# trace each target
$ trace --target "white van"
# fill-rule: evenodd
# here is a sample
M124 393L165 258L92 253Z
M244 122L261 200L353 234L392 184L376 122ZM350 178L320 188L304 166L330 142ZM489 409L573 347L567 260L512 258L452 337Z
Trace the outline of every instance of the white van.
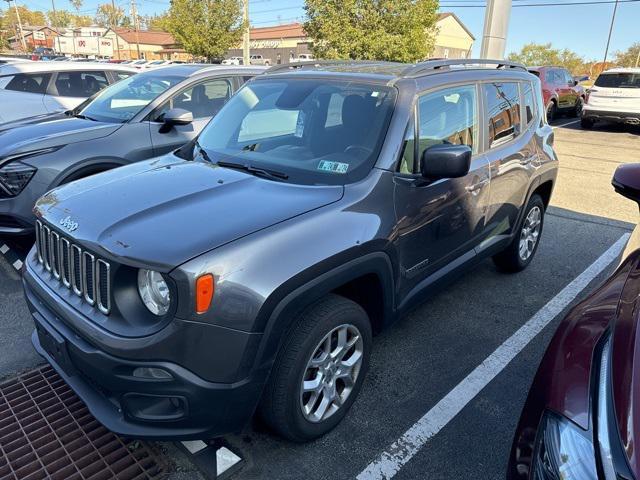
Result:
M0 69L0 124L28 117L73 109L87 98L109 85L136 73L135 69L116 64L80 62L24 62L5 64Z
M582 110L581 127L587 129L591 129L596 121L604 121L640 125L640 68L614 68L606 71L599 75L593 87L588 90L585 103Z

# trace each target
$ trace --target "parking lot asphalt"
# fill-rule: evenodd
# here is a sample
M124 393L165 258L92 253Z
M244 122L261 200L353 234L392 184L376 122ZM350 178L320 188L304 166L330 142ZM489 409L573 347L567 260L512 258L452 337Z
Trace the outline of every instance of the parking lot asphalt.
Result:
M245 460L233 479L353 479L362 472L517 330L624 235L631 231L637 219L637 206L613 193L609 183L616 164L640 160L640 132L630 128L610 127L584 131L569 119L561 119L556 125L556 149L561 161L559 179L547 217L537 257L526 271L513 275L499 274L490 260L482 263L375 338L371 366L361 394L347 417L334 431L314 443L299 445L283 441L268 433L258 420L241 433L225 439ZM476 396L436 434L423 444L393 478L401 479L503 479L513 432L535 370L554 329L567 308L538 335ZM29 336L32 325L22 297L19 275L0 257L0 377L6 377L41 362L30 347ZM194 478L193 469L172 450L168 454L179 464L173 478ZM577 297L583 298L616 266L613 261Z

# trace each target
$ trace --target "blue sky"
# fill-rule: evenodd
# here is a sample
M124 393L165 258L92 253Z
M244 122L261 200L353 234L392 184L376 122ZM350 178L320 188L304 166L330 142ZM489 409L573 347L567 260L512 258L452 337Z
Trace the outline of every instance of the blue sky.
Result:
M588 59L602 60L614 4L579 5L544 7L514 7L520 3L559 3L551 0L514 0L509 31L507 52L518 50L528 42L546 43L550 42L557 48L569 48ZM250 0L250 12L251 22L256 26L267 26L272 24L287 23L302 19L304 15L303 0ZM623 50L633 43L640 41L640 2L620 3L612 36L610 51ZM476 37L474 54L478 55L483 27L484 8L471 7L477 5L483 5L483 1L469 0L441 0L441 11L452 11L462 20ZM136 0L140 12L144 14L160 13L168 8L169 0ZM18 0L19 4L43 10L50 10L51 0ZM86 0L82 9L85 14L91 15L95 13L97 5L109 0ZM57 8L70 8L69 0L54 0ZM131 0L116 0L116 4L123 7L128 11ZM561 2L573 2L581 0L561 0Z

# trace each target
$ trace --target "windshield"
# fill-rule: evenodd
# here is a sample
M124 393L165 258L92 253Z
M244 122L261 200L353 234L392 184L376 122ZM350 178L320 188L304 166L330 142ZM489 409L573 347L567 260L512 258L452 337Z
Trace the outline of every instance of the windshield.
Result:
M184 80L183 76L173 76L160 73L146 73L132 76L126 79L122 80L103 90L85 107L76 113L95 120L107 122L123 123L131 119L147 105L169 88Z
M640 88L640 73L603 73L595 80L595 86L609 88Z
M363 178L370 170L378 155L388 127L395 99L395 89L380 85L310 79L266 79L247 84L230 100L201 133L199 143L213 162L232 162L284 173L291 182L309 184L344 184Z

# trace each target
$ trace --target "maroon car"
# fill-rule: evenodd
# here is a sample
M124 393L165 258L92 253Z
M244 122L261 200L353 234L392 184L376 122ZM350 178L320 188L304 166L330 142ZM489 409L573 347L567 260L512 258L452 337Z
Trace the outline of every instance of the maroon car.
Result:
M548 66L542 66L538 67L530 67L527 69L541 79L543 98L547 114L548 121L552 121L556 116L562 113L567 113L576 117L580 117L586 94L585 89L572 77L568 70L562 67Z
M627 246L621 264L612 276L590 296L573 308L559 326L543 358L526 401L514 439L509 461L507 476L509 480L543 480L640 479L640 450L635 447L636 440L640 441L640 278L640 242L637 227ZM640 203L640 164L628 164L618 167L612 183L617 192Z

